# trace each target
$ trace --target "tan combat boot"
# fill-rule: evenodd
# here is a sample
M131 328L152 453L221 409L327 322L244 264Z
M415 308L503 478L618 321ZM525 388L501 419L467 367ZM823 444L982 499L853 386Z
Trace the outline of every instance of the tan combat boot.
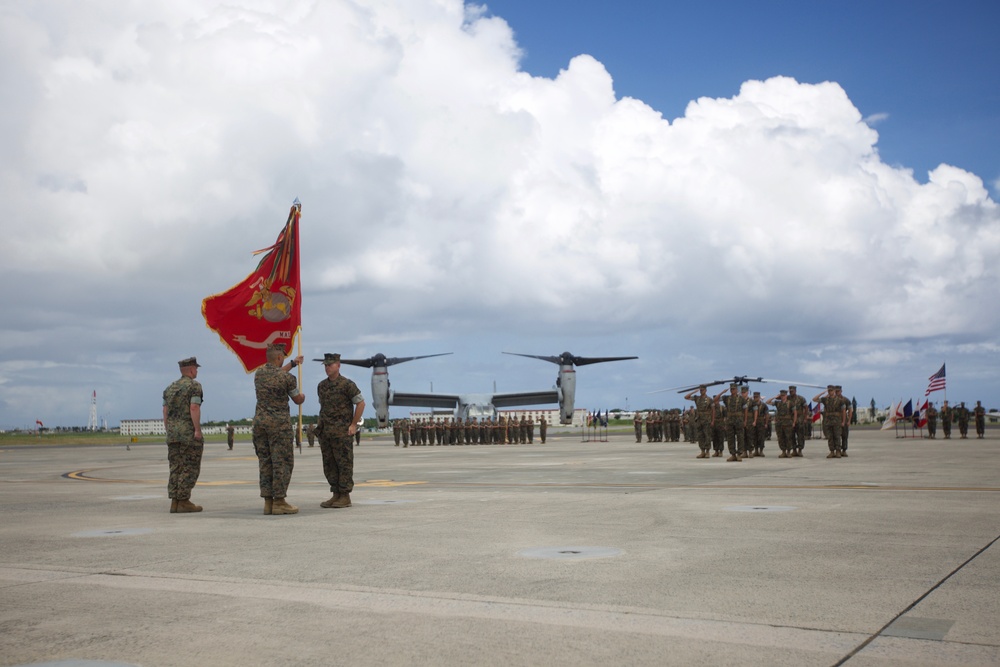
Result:
M340 493L336 500L329 507L336 508L345 508L351 506L351 502L350 495L347 491L343 493Z
M843 457L847 457L847 451L845 450L841 450L840 454L842 458Z
M264 506L263 515L271 515L272 513L273 501L273 497L264 497Z
M758 448L756 451L756 456L760 457L764 457L765 455L762 448Z
M738 462L742 459L736 455L731 455L731 456L727 458L727 462Z
M271 512L272 515L288 515L297 513L299 511L297 507L290 504L283 498L274 498L272 503Z
M831 450L827 456L828 459L835 458L835 452Z
M788 454L784 450L779 454L778 458L788 458Z
M178 504L178 500L175 499L171 499L170 513L176 513L177 511Z
M202 506L194 504L188 499L177 500L177 513L191 513L200 512L203 510Z
M340 495L337 491L329 499L319 504L323 508L332 508Z

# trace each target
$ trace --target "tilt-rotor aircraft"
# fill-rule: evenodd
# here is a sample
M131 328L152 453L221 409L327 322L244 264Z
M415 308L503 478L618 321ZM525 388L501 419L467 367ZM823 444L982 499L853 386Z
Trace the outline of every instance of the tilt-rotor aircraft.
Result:
M366 359L342 359L340 363L372 369L372 395L378 426L385 428L388 424L389 406L424 407L453 410L455 418L464 420L468 418L494 418L498 408L534 405L558 404L560 408L560 424L571 424L574 412L576 380L575 367L596 363L639 358L634 356L593 358L579 357L567 352L557 356L543 356L503 352L507 354L538 359L559 365L556 387L548 390L506 393L481 393L457 394L403 392L391 389L387 370L389 366L414 360L451 354L447 353L409 357L386 357L382 352Z
M710 387L722 384L729 384L748 385L751 383L777 383L779 384L825 388L821 386L793 380L789 380L769 379L761 377L753 377L742 375L731 378L699 383L677 387L673 387L649 392L650 394L676 390L679 393L687 393L699 389L700 386Z

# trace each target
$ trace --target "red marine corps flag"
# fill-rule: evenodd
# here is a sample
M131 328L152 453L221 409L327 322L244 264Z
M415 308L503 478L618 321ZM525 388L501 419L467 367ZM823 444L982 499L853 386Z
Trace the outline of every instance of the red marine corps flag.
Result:
M254 255L264 254L255 271L242 281L225 292L208 297L202 302L202 313L209 328L217 333L224 344L238 356L248 374L266 363L266 348L270 343L284 342L290 355L293 341L301 326L301 296L299 261L299 224L301 205L297 197L292 206L286 223L273 246L253 252Z

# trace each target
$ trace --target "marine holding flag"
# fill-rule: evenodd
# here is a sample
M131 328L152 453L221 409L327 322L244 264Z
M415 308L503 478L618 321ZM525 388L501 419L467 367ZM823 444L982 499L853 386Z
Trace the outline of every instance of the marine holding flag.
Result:
M289 398L297 405L301 405L306 397L299 389L297 380L289 371L303 361L301 355L284 366L285 350L282 344L270 344L266 351L266 364L256 371L254 381L257 402L253 423L253 443L259 463L260 496L265 500L264 514L282 515L298 513L298 508L288 503L285 499L294 463L293 432L288 403Z
M253 253L264 255L254 272L225 292L208 297L202 301L202 312L208 327L217 333L224 344L237 355L247 373L255 371L255 389L257 400L253 429L253 443L259 462L261 495L265 500L264 514L294 514L299 510L286 502L285 497L293 466L293 434L287 399L301 406L305 399L289 370L303 361L301 355L285 366L284 358L301 326L299 227L301 204L296 197L291 207L285 225L272 246Z
M290 351L293 340L301 326L301 294L299 256L299 223L301 212L301 203L296 199L292 206L286 223L273 246L254 252L258 254L265 253L254 272L241 282L222 293L203 299L202 312L208 327L217 333L224 344L238 356L247 374L266 364L266 350L270 344L285 344Z

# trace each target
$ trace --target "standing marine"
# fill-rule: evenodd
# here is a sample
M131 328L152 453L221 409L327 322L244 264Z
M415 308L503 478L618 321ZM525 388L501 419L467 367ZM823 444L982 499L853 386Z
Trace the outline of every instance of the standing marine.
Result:
M975 426L978 438L983 440L985 433L985 416L986 412L984 407L981 405L981 401L977 401L976 407L973 409L973 413L975 421Z
M729 395L724 397L725 391L719 393L714 399L717 404L722 398L726 413L725 429L730 455L726 462L741 462L746 447L745 436L745 430L747 418L747 408L745 400L738 392L739 386L733 382L729 387Z
M259 462L259 482L260 494L264 501L264 515L285 515L298 513L298 508L286 502L287 490L294 466L293 433L288 401L301 405L304 401L304 394L299 390L297 381L290 371L302 362L302 356L297 357L287 364L283 364L286 354L284 344L269 344L266 350L266 363L255 371L254 381L256 404L252 433L254 449Z
M961 439L966 439L968 434L969 419L970 413L964 402L960 402L959 406L955 410L956 419L958 423Z
M326 353L322 361L327 376L318 384L317 391L320 407L318 430L324 473L333 495L319 505L324 508L346 508L351 506L350 494L353 490L353 440L364 411L365 403L360 391L354 382L340 374L341 358L339 353Z
M937 426L938 412L933 403L929 403L925 413L927 418L928 438L931 439L935 439Z
M796 443L794 433L794 411L786 389L782 389L777 396L767 399L766 404L775 406L775 429L777 433L777 439L780 452L778 458L788 458L795 455Z
M693 391L685 395L685 400L690 400L694 402L693 424L694 430L693 434L698 443L700 452L696 458L708 458L711 439L711 434L715 416L715 403L707 393L707 385L700 385L697 392Z
M203 508L190 502L191 492L199 477L204 445L200 422L203 391L201 384L196 379L200 365L194 356L178 362L181 376L163 391L163 418L168 449L169 476L167 488L171 502L170 513L188 513L201 512Z

